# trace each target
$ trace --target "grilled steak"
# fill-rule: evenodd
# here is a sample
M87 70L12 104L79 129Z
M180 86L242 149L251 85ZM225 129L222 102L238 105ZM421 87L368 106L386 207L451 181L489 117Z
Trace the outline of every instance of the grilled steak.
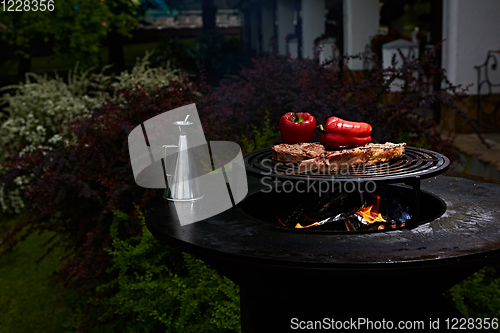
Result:
M388 142L384 144L378 144L370 143L354 148L337 151L328 151L314 158L301 161L299 165L299 173L309 172L311 171L318 170L321 172L335 171L346 168L358 165L367 165L386 161L403 156L405 152L406 143L399 143L397 144Z
M311 159L319 156L326 151L323 145L314 143L299 143L295 144L282 144L276 145L272 147L272 159L276 161L291 163L297 163L301 161Z

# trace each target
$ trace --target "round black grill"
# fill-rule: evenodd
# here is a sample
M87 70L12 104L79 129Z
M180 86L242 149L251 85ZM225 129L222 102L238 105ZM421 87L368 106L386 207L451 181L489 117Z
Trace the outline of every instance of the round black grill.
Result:
M244 159L247 172L258 177L265 177L267 176L285 180L302 180L306 179L322 181L372 181L399 182L409 178L417 177L422 178L428 178L445 172L449 166L449 159L445 156L436 152L424 149L412 147L406 147L405 154L403 157L380 163L356 166L327 173L310 173L298 174L296 165L272 161L272 148L267 148L250 153L245 155Z

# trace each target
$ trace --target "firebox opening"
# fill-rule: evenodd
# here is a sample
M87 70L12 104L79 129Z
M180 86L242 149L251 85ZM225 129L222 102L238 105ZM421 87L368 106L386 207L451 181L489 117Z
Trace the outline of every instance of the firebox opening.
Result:
M242 202L242 208L247 214L280 228L303 232L354 233L395 230L413 225L412 220L416 208L413 202L413 194L412 189L405 186L392 185L378 186L376 191L372 193L355 191L351 192L313 193L286 192L279 188L267 193L261 191L250 196ZM445 203L439 198L425 191L421 191L420 198L420 220L418 224L426 223L435 219L442 215L446 209Z

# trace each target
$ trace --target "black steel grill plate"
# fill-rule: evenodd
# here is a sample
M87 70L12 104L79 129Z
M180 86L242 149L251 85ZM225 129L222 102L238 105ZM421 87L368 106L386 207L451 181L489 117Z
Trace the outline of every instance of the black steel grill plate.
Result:
M252 175L259 177L271 177L283 180L305 180L305 179L321 181L372 181L393 183L400 182L417 177L422 179L431 177L443 173L448 169L450 162L446 156L436 152L424 149L412 147L406 147L405 154L403 157L380 163L370 165L353 167L340 170L336 172L322 173L308 173L300 174L296 173L297 167L290 164L272 162L272 152L271 148L267 148L255 151L245 155L244 159L247 172Z

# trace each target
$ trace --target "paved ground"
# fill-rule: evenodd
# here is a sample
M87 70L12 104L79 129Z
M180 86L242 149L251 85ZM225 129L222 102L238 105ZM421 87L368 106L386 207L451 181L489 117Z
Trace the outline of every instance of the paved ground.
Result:
M458 134L453 145L459 151L463 161L462 165L456 165L453 167L456 171L465 168L468 173L475 174L486 177L500 180L500 133L492 133L490 134L482 134L486 142L490 144L491 148L486 147L480 140L476 134Z

